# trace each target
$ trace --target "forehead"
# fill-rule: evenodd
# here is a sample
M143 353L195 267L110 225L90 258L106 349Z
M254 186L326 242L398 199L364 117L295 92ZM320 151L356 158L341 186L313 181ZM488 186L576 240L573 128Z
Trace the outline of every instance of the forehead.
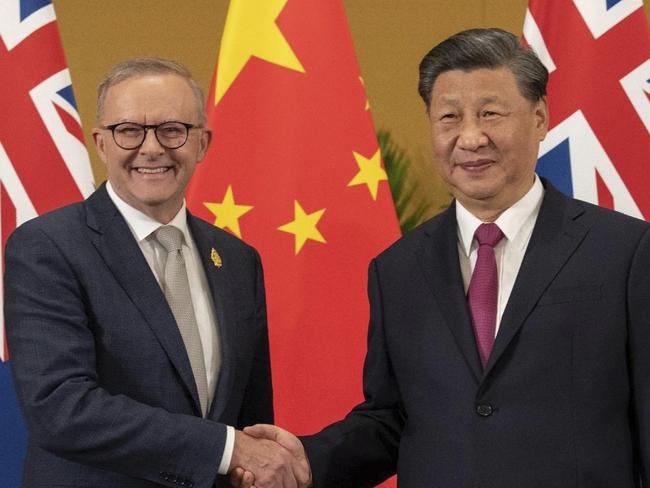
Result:
M525 100L521 94L515 76L509 68L498 68L492 69L480 68L468 71L460 70L452 70L441 73L436 79L432 89L432 105L439 103L452 102L458 102L468 100L502 101L513 100Z
M124 120L153 123L168 120L175 120L195 122L198 116L198 104L194 93L188 81L182 77L174 74L146 74L128 78L113 85L107 90L104 102L104 119L113 122Z

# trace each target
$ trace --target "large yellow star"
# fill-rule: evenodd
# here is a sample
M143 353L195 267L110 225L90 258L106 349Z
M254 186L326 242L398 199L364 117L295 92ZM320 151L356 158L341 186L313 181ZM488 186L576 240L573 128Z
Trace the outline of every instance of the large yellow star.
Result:
M259 58L286 68L291 69L304 73L304 69L281 31L275 22L288 0L231 0L228 12L221 43L217 73L215 97L215 105L219 102L251 57L255 56Z
M326 209L324 208L310 214L305 213L299 202L295 199L294 206L294 220L277 229L295 235L295 255L299 253L305 243L309 239L314 240L318 242L325 243L326 241L320 232L317 228L318 223Z
M204 202L204 204L215 216L214 225L224 229L229 229L241 239L241 232L238 219L251 210L254 206L244 205L236 205L231 185L229 185L223 200L221 203Z
M374 155L369 159L358 153L353 152L354 157L359 167L359 171L352 180L348 183L348 187L364 184L366 184L374 201L376 200L379 182L388 179L385 171L381 166L381 156L380 151L378 148Z

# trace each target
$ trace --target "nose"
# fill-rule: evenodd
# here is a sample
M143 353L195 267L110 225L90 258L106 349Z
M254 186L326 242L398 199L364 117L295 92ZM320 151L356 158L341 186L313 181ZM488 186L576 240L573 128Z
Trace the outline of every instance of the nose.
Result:
M163 154L165 150L163 146L158 141L153 128L149 127L145 129L145 137L143 142L139 149L141 154L156 155Z
M478 119L474 118L465 118L462 122L456 145L461 149L470 151L474 151L489 144L489 139L482 128Z

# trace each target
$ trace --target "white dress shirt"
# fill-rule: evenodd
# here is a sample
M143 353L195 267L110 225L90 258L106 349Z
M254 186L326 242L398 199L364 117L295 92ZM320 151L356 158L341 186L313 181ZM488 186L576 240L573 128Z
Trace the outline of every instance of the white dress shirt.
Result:
M498 293L496 326L495 335L499 328L502 316L511 293L532 233L544 195L544 188L536 174L533 186L521 199L501 214L495 222L504 234L504 238L495 246L495 254L498 276ZM473 235L480 224L484 223L456 201L456 215L457 221L459 261L466 294L477 258L478 244Z
M128 204L117 195L108 181L106 186L109 196L125 220L161 288L164 275L167 253L155 237L154 232L163 225L171 225L181 230L184 237L182 252L185 263L193 306L201 340L204 356L208 390L208 405L212 404L219 371L219 338L213 303L208 282L193 239L188 227L185 201L176 216L167 224L160 223ZM234 446L234 428L228 425L226 443L219 469L220 474L226 473L230 463Z

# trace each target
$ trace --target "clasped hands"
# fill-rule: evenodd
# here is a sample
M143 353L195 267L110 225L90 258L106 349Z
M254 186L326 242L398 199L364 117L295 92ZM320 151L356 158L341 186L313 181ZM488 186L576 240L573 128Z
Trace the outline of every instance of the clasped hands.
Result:
M259 424L235 432L235 443L230 466L230 483L237 488L305 488L311 486L311 470L302 444L298 438L289 432L276 426L264 424Z

